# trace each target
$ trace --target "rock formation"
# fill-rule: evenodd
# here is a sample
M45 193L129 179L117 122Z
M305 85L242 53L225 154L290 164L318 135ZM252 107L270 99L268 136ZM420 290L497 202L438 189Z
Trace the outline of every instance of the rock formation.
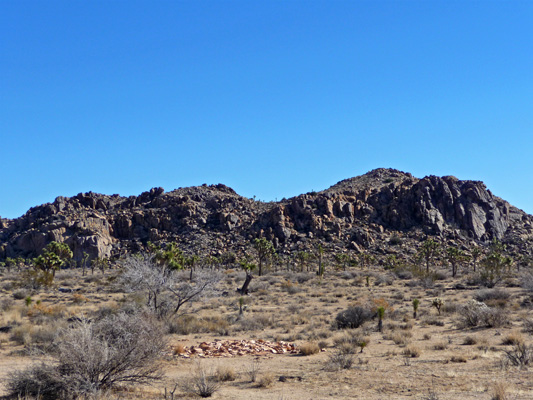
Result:
M241 196L223 184L178 189L167 193L161 188L155 188L138 196L103 195L89 192L69 198L59 197L53 202L32 208L22 217L12 220L0 219L0 260L14 256L35 257L50 241L64 241L72 248L75 260L81 260L85 251L91 258L115 256L143 249L149 241L161 244L175 241L187 252L216 255L228 251L239 253L246 249L253 238L263 236L272 241L281 254L316 248L317 242L334 251L360 251L366 249L377 254L396 253L388 244L392 236L403 238L403 252L408 252L428 235L464 246L487 243L494 238L504 241L517 253L530 253L533 241L533 216L527 214L492 194L481 181L460 181L452 176L441 177L429 176L420 180L407 173L391 169L376 169L364 175L342 181L322 192L304 194L278 202L261 203Z

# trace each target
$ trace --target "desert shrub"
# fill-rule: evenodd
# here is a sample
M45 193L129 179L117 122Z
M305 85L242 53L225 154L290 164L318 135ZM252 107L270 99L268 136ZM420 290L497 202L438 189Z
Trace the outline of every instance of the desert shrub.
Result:
M311 273L301 272L296 274L295 274L293 278L294 279L300 284L302 284L314 278L315 275Z
M492 289L481 289L476 291L474 295L474 299L480 302L485 302L488 300L507 300L510 298L510 294L507 290L499 288L494 288Z
M439 326L441 327L445 325L444 321L438 318L433 316L429 316L429 317L424 318L422 322L427 325Z
M219 390L220 384L215 375L210 373L205 369L201 363L198 363L191 374L188 378L184 385L184 390L189 393L194 394L200 397L204 398L211 397L215 392Z
M25 324L17 326L13 328L10 335L10 339L18 345L27 345L31 344L31 333L34 327L30 324L25 323Z
M491 396L491 400L510 400L511 398L508 394L507 392L508 386L505 382L496 382L492 387Z
M16 300L20 300L24 299L29 296L29 292L27 290L23 289L18 289L20 290L16 290L13 294L13 298Z
M402 355L405 357L412 358L416 358L420 356L421 352L421 350L417 347L412 345L403 350Z
M263 388L267 388L271 386L272 386L273 382L274 382L274 378L273 374L269 373L265 373L267 374L262 374L257 383L257 387Z
M504 337L502 341L502 345L517 345L523 343L524 343L524 338L519 332L513 331L508 334Z
M533 319L529 318L531 319L524 319L523 324L523 331L529 334L533 334Z
M516 344L509 350L502 350L505 354L506 359L511 365L521 367L521 368L526 367L532 364L533 358L533 346L529 346L522 342L523 343Z
M450 362L457 363L466 363L467 361L467 360L464 356L460 355L454 355L450 358Z
M380 274L376 276L376 279L374 283L376 286L383 285L392 285L393 281L394 283L394 278L392 275L386 274L388 275L382 274Z
M8 388L13 396L36 396L48 392L51 398L70 397L94 393L111 388L121 383L146 383L160 377L160 367L156 362L166 347L161 329L149 319L140 315L119 314L93 323L80 321L75 327L67 330L58 338L54 354L55 364L37 369L35 367L13 374L8 380Z
M482 326L489 327L502 327L508 323L508 316L500 309L489 308L485 303L474 300L469 300L462 308L458 315L459 316L458 325L461 328Z
M472 336L466 336L463 340L463 345L474 345L478 343L477 338L476 338Z
M384 338L391 340L397 345L402 347L407 345L409 342L410 337L413 335L409 332L394 332Z
M235 371L232 367L228 366L221 365L217 367L215 374L217 381L222 382L233 381L236 379L237 375Z
M309 342L302 344L300 347L300 353L305 356L316 354L320 352L320 348L317 343L313 342Z
M436 350L443 350L447 349L448 345L448 343L444 341L440 341L442 342L435 343L433 346L433 349Z
M338 313L335 320L335 325L337 329L353 328L357 328L365 322L369 320L373 317L372 311L364 307L360 306L352 306Z
M259 361L260 360L254 359L246 365L245 365L244 369L244 373L248 376L249 382L253 383L256 382L258 377L261 370L261 365Z
M340 369L350 369L354 362L355 357L353 353L349 352L342 348L339 348L334 351L328 355L328 358L325 366L326 370L332 371L336 371Z
M13 307L14 303L15 302L11 299L9 298L5 298L0 301L0 310L4 312L8 311Z
M64 380L57 369L53 366L45 364L38 365L33 365L24 370L16 371L8 375L6 387L13 397L17 396L19 399L23 398L36 397L45 400L53 400L66 397Z

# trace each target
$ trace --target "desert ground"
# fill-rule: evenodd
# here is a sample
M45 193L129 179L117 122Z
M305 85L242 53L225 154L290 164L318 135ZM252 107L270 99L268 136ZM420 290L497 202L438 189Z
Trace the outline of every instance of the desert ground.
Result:
M165 322L166 348L158 363L163 372L162 378L150 384L119 386L94 398L105 399L178 399L199 398L190 384L207 375L214 399L274 399L278 400L359 399L518 399L533 399L533 381L530 368L531 354L520 354L532 350L533 319L531 309L533 292L521 286L522 272L511 271L492 289L475 284L474 272L463 269L455 279L444 267L435 267L431 278L421 272L385 270L379 265L364 268L354 267L338 270L328 267L322 278L313 271L268 271L262 276L254 275L248 295L242 296L235 291L244 282L245 272L238 268L211 272L221 274L216 293L186 305L179 316ZM120 284L120 269L89 272L84 277L81 270L58 270L52 286L33 289L24 286L24 272L2 271L0 300L0 395L8 395L7 384L13 372L41 362L54 362L51 353L55 339L82 319L93 320L102 315L143 306L145 298L141 292L126 291ZM351 308L368 310L367 320L356 328L342 327L338 314ZM466 320L466 305L474 299L484 303L492 318L476 321ZM208 354L214 346L227 347L233 340L241 343L235 352ZM380 333L376 311L383 308L382 329ZM413 312L413 299L420 300L415 319ZM188 279L188 271L183 271L183 279Z

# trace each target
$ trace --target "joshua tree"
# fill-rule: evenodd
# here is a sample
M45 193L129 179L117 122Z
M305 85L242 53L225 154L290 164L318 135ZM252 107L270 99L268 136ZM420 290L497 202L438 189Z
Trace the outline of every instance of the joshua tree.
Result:
M246 271L246 276L245 281L243 285L240 289L237 289L237 292L241 294L241 295L248 294L248 287L250 283L253 278L252 271L256 268L256 264L250 263L247 257L243 258L239 263L242 269Z
M481 249L477 246L472 249L471 256L473 264L473 271L476 272L477 263L482 253Z
M441 298L435 298L432 303L432 306L436 308L438 312L439 316L440 315L442 306L443 306L444 302Z
M323 276L325 271L325 267L323 263L324 248L323 247L321 244L318 244L317 250L318 254L318 268L317 275L321 277Z
M416 319L417 317L417 312L420 302L418 298L414 298L412 303L413 307L413 318Z
M74 255L66 243L50 242L44 249L42 254L33 260L35 266L43 272L47 281L51 282L55 276L55 272Z
M308 265L309 261L312 257L310 253L303 251L301 251L297 253L297 257L298 263L300 267L300 271L303 271L305 267L308 271Z
M432 262L436 256L438 252L439 244L432 239L428 239L423 242L422 246L418 250L420 256L425 262L426 268L426 272L429 272L429 267Z
M381 332L382 332L383 328L383 320L385 312L385 309L382 305L380 308L379 306L377 310L378 320L378 331Z
M275 253L273 245L270 241L264 238L256 238L254 241L253 246L257 253L259 264L259 268L258 272L259 276L262 276L262 269L264 262L270 259Z
M365 268L375 261L375 258L370 254L365 251L360 254L360 262L361 268Z
M466 261L468 257L465 255L463 251L455 247L448 247L446 250L445 257L447 261L450 265L452 269L452 277L456 277L458 267L462 262Z

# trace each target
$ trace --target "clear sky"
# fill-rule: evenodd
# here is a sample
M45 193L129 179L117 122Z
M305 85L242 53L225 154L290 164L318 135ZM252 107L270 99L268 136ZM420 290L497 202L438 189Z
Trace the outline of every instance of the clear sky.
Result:
M533 1L225 1L51 1L0 0L0 216L12 218L23 215L30 207L87 191L109 194L136 195L159 185L169 190L190 185L225 183L243 196L274 200L328 187L343 179L359 175L377 167L393 167L420 177L427 175L454 175L460 179L483 180L494 194L533 214Z

